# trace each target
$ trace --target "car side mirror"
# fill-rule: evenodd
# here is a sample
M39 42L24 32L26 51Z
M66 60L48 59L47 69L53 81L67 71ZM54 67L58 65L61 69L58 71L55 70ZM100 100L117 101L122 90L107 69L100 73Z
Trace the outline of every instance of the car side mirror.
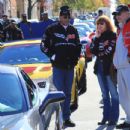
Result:
M51 93L50 91L48 95L47 95L39 108L39 113L42 114L47 106L49 105L47 104L59 102L63 102L65 99L65 94L61 91L51 91Z

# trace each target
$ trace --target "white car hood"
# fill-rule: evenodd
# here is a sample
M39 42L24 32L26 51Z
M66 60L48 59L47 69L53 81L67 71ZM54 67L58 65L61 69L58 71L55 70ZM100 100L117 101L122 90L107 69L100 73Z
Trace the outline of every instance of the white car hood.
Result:
M10 115L4 116L0 116L0 130L11 130L11 128L12 128L23 118L24 114L22 113L18 114Z

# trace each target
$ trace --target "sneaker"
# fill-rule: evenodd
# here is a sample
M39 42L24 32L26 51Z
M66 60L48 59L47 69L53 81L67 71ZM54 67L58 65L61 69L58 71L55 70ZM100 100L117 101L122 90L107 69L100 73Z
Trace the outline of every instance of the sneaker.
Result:
M64 126L69 127L75 127L75 123L73 122L69 119L64 121Z
M130 124L129 124L125 122L124 123L117 125L116 124L116 129L121 129L126 128L130 128Z
M114 121L109 121L107 125L110 126L116 125L118 123Z
M104 119L100 122L98 122L98 125L105 125L107 121L108 120L104 120Z
M102 121L97 123L99 124L97 125L105 125L107 123Z

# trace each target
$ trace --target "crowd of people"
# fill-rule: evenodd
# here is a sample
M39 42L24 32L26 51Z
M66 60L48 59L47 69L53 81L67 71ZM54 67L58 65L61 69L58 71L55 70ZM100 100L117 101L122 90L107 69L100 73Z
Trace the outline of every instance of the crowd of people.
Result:
M35 25L33 25L33 23L29 22L29 20L27 19L27 15L25 13L21 14L21 20L18 21L15 21L15 20L8 18L8 16L4 14L2 17L1 22L0 22L0 42L8 42L8 41L13 41L14 40L30 39L30 38L33 38L35 34L35 32L37 33L37 30L36 30L37 27L34 28L33 26L35 26ZM38 26L41 26L41 28L45 29L45 27L47 27L50 24L54 22L54 21L48 18L48 13L46 12L41 13L41 15L40 15L39 25L38 25L38 23L37 23ZM36 37L41 38L44 32L44 31L42 31L42 29L41 29L41 31L39 30L39 34ZM44 23L44 24L41 24L41 23ZM38 28L39 29L40 27ZM36 31L34 32L34 31Z
M90 46L91 53L96 56L96 59L94 67L94 72L97 77L101 91L103 100L103 113L102 118L98 125L102 125L107 124L108 126L115 125L117 129L130 128L130 77L128 76L130 71L130 11L127 5L119 5L116 9L112 14L115 22L115 26L114 27L109 17L104 15L101 9L97 18L95 19L96 27L95 35L93 36L91 45ZM41 51L45 53L49 57L52 64L53 70L53 82L57 89L64 92L66 97L65 101L61 104L63 113L64 124L65 126L74 127L75 123L71 119L70 104L72 84L74 73L74 68L76 65L80 56L81 49L81 45L78 32L70 22L71 15L70 10L68 6L63 6L60 8L59 21L54 23L47 27L44 34L40 45ZM30 34L32 33L32 29L30 24L27 20L26 14L22 14L22 19L18 26L14 20L9 20L7 15L3 15L3 21L0 25L0 40L3 42L13 40L20 40L25 38L21 29L22 23L26 24L28 28ZM119 119L119 105L120 103L126 115L126 120L121 124L117 124ZM40 20L45 22L50 20L47 15L47 13L42 13Z
M0 42L4 42L12 40L20 40L24 38L23 35L22 31L17 25L16 21L12 20L9 20L7 15L3 15L2 18L2 20L0 24Z
M130 11L128 6L124 5L119 5L116 9L116 11L112 13L114 21L115 21L115 27L117 27L117 29L116 34L114 30L113 31L112 23L108 17L103 15L98 17L96 21L96 33L92 40L91 46L90 48L92 53L97 57L95 62L94 71L97 76L103 99L103 117L101 121L102 122L98 122L98 125L102 125L106 124L110 126L111 125L116 125L116 128L119 129L130 128L130 97L130 80L128 74L129 76L130 68ZM126 115L126 120L121 124L117 124L119 117L119 103L120 103ZM117 82L114 80L111 72L111 68L113 73L114 71L117 75Z
M97 125L102 125L107 124L108 126L115 125L117 129L130 128L130 86L129 72L130 70L130 12L128 6L124 5L119 5L116 9L116 11L112 13L115 23L114 27L109 17L105 16L101 10L98 16L95 21L96 25L96 30L95 34L92 39L92 42L90 47L91 53L96 56L96 60L94 68L94 72L97 76L102 95L103 101L103 113L102 120ZM73 26L69 24L70 14L68 6L63 6L60 13L59 18L60 18L59 22L48 27L43 37L41 44L41 50L45 53L50 57L53 68L53 81L57 89L61 90L65 93L66 97L65 101L62 105L64 124L65 126L74 127L75 123L71 121L70 116L70 95L73 77L73 70L78 60L80 53L81 47L78 34L76 30ZM120 103L126 114L126 120L121 124L117 124L119 119L119 105ZM117 28L117 31L114 29Z

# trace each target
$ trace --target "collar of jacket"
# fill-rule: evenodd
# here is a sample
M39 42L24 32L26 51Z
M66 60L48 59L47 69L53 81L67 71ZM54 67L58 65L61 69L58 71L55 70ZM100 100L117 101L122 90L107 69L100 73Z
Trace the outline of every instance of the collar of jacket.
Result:
M102 33L100 37L103 37L107 35L108 37L111 32L112 34L112 31L108 30L106 30L106 31Z
M130 16L126 21L127 24L130 20Z

